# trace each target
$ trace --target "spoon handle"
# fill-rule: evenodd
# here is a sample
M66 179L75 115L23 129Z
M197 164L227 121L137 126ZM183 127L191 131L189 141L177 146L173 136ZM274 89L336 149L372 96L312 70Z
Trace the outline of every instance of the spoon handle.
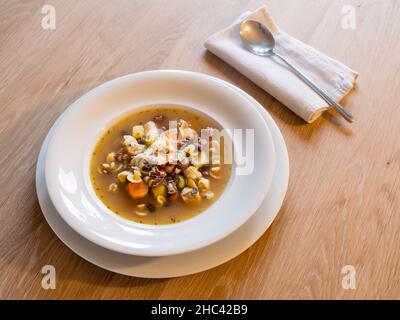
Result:
M288 65L288 66L292 68L295 73L311 88L322 98L330 105L336 109L341 116L349 122L354 122L354 118L352 114L330 97L325 91L321 89L310 79L302 72L293 65L285 58L279 54L275 52L273 53Z

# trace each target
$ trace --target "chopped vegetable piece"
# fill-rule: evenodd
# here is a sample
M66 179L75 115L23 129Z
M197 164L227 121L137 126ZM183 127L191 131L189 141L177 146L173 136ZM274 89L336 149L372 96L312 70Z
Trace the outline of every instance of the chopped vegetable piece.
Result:
M180 175L176 175L174 178L174 182L175 181L177 186L179 190L183 189L185 186L185 182L184 178Z
M135 125L137 126L133 126L132 131L132 136L136 139L138 139L143 138L145 133L144 132L144 127L141 125Z
M115 162L116 158L115 160L115 153L113 152L111 152L107 155L106 160L109 164L110 163Z
M181 195L181 197L184 202L188 204L198 204L201 200L201 198L197 189L194 189L186 187L182 190Z
M198 169L193 166L189 166L184 172L184 174L186 178L190 178L194 180L200 179L202 176L201 172L197 170Z
M165 167L166 174L167 172L168 174L172 173L173 170L174 172L175 166L174 164L167 164Z
M191 188L196 189L197 189L197 187L196 183L192 178L188 178L187 181L186 185Z
M144 131L146 143L147 147L148 146L152 145L153 143L159 135L159 133L156 124L152 121L148 121L144 126Z
M141 181L139 182L132 183L131 181L128 185L128 190L129 194L132 198L136 200L139 199L146 197L148 193L148 187L144 181Z
M210 189L210 180L209 180L205 178L201 178L198 183L198 186L201 191L205 191Z

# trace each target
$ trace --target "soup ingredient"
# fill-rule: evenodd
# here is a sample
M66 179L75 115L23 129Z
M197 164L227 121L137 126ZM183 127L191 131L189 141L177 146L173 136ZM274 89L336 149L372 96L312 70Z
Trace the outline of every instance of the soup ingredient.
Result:
M149 178L150 178L151 184L150 186L154 188L163 182L167 174L164 170L156 166L155 166L151 168L148 174Z
M190 178L191 179L196 180L202 177L201 171L200 173L195 166L191 166L184 170L184 174L186 178Z
M186 184L187 186L193 189L197 189L197 187L196 183L192 178L188 178Z
M115 162L116 158L115 160L115 153L113 152L111 152L107 155L106 160L108 163L112 163Z
M123 141L122 143L126 150L130 155L136 155L141 153L145 150L145 146L141 144L138 143L136 139L132 136L128 135L124 135L123 137Z
M156 124L152 121L148 121L144 126L144 133L145 137L146 145L149 146L153 143L158 136L159 134Z
M149 203L146 204L147 209L151 212L154 212L156 208L155 207L153 204Z
M133 183L132 182L128 184L128 191L130 196L134 199L140 199L146 197L148 193L148 187L142 180L141 182Z
M186 139L189 140L193 140L198 137L197 133L192 129L190 127L188 123L184 120L180 119L178 122L178 126L180 134Z
M116 192L118 189L118 185L115 183L111 183L108 188L109 191L112 192Z
M185 182L184 178L180 175L176 175L174 178L174 180L176 184L178 189L180 190L184 188L185 186Z
M130 196L134 199L140 199L146 197L148 193L148 186L141 178L140 173L139 171L135 171L132 177L132 181L128 183L128 191Z
M142 216L147 216L149 212L147 207L146 204L138 204L137 206L137 210L135 212L137 215Z
M162 184L160 184L152 188L152 192L155 198L157 198L159 196L165 196L167 192L166 186Z
M197 189L195 189L186 187L182 190L181 195L182 200L185 202L185 203L193 205L199 203L201 200L201 198Z
M168 200L170 203L175 203L178 199L178 194L179 196L178 189L176 182L174 180L170 180L167 182L167 186Z
M203 191L211 189L210 188L210 180L205 178L200 178L199 182L198 183L199 190Z
M175 165L173 164L168 164L165 166L165 170L167 174L171 174L174 170L175 169Z
M124 183L128 178L128 181L133 181L133 173L129 171L123 171L119 173L118 173L117 177L120 182Z
M156 204L157 202L158 206L162 206L161 207L167 204L167 200L165 196L163 195L158 195L156 198Z
M137 126L133 126L132 131L132 136L136 139L138 139L143 138L145 133L144 128L142 125L135 125Z

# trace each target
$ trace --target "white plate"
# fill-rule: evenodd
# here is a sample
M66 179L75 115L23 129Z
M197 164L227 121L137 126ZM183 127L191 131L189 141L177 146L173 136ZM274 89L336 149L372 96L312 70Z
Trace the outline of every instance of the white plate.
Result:
M88 92L69 107L56 127L49 143L45 161L45 175L47 188L52 202L63 219L77 232L94 243L111 250L123 253L144 256L157 256L177 254L191 251L204 247L222 239L244 224L258 208L268 192L272 179L275 162L274 147L270 132L261 115L250 101L244 97L241 90L223 81L207 75L192 72L171 70L162 70L131 74L108 82ZM91 185L89 174L89 164L92 151L99 138L117 118L129 112L160 103L184 105L205 113L216 120L226 129L254 129L255 144L254 157L246 155L247 160L254 159L254 168L249 174L243 175L234 174L239 165L235 162L229 183L220 198L205 211L193 218L180 223L156 226L141 224L123 218L110 211L98 198ZM239 144L234 141L234 160L240 158L236 156L240 151Z
M269 127L274 142L276 155L276 167L270 191L257 212L240 228L224 239L207 247L188 253L173 256L157 257L144 257L122 254L105 249L83 238L65 223L52 204L47 191L44 175L44 162L48 141L51 136L55 126L51 129L42 146L37 164L36 179L36 188L40 205L46 220L57 236L74 252L86 260L100 267L113 272L131 276L147 278L165 278L182 276L204 271L224 263L240 254L252 245L268 228L278 213L286 193L289 176L289 164L286 146L283 138L278 128L273 120L253 98L244 93L245 97L259 110Z

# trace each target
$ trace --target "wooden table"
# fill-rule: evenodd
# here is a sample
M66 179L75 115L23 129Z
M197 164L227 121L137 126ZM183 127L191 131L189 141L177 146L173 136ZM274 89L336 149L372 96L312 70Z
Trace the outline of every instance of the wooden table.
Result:
M394 0L318 0L254 0L250 1L174 0L131 1L121 0L48 1L56 8L56 30L44 30L41 25L43 1L5 1L0 1L0 165L0 298L57 298L188 299L194 298L309 299L400 298L400 71L400 1ZM286 139L291 163L291 176L286 199L279 215L271 227L255 245L235 259L216 268L196 275L166 280L146 280L118 275L93 266L69 250L54 234L43 217L35 193L35 165L41 143L56 118L78 97L99 84L128 73L161 68L186 69L210 74L235 84L256 98L274 118ZM205 51L203 43L206 37L230 23L245 10L256 8L266 3L280 26L290 33L360 72L357 89L343 102L357 117L356 123L349 126L330 112L312 124L306 124L286 108L218 58ZM48 264L54 265L57 272L57 289L44 291L41 286L41 267ZM350 264L356 269L356 290L342 289L342 267ZM356 30L342 29L343 6L349 4L356 9Z

